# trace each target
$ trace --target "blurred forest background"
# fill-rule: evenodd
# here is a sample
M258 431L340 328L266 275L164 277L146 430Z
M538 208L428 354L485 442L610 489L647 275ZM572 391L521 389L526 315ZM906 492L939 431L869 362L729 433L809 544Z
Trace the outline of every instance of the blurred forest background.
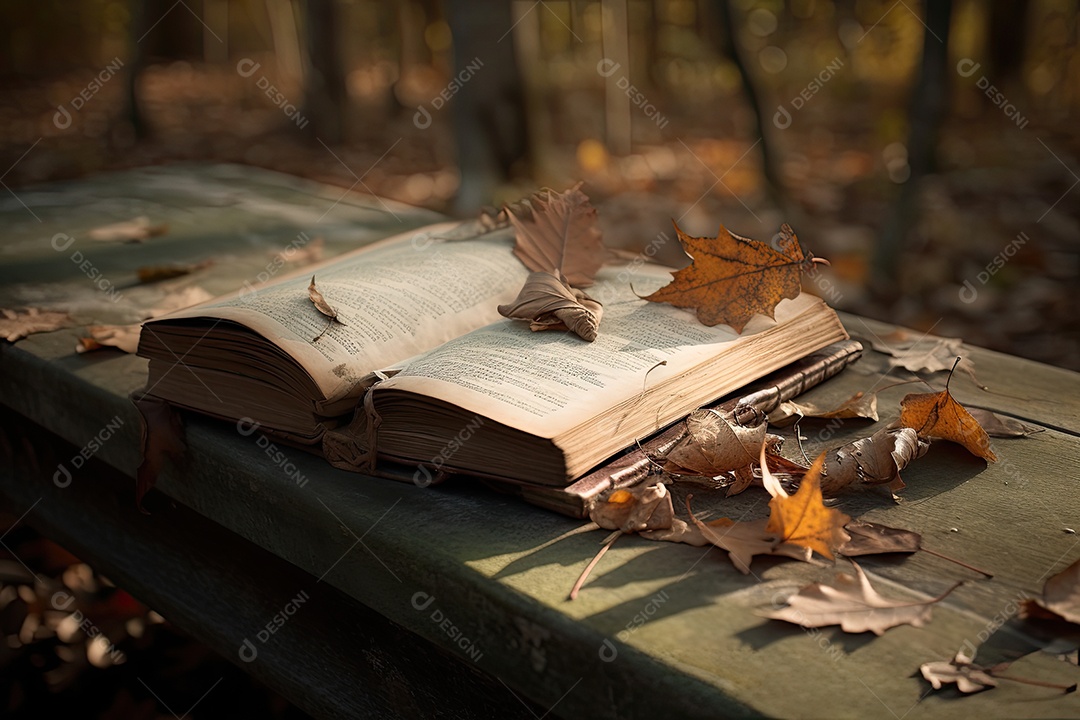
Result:
M135 166L182 161L234 162L264 167L461 216L517 198L545 185L560 189L580 179L599 210L607 244L630 249L656 248L660 260L679 261L671 220L693 235L714 235L721 223L741 234L766 240L788 221L808 248L833 264L806 284L836 307L1080 371L1080 317L1073 294L1080 272L1080 65L1076 0L728 0L386 0L0 0L0 202L15 202L26 185ZM25 711L21 692L88 686L41 646L72 646L93 665L111 663L92 641L72 631L64 641L14 564L0 567L0 620L6 640L0 667L18 670L0 690ZM103 602L118 646L130 653L150 652L143 633L169 633L139 604L34 535L18 536L19 554L42 555L46 575L80 574L88 603ZM124 671L112 668L133 690L101 699L100 716L153 717L164 712ZM169 649L171 667L195 667L198 651ZM291 713L275 698L262 706L266 714Z

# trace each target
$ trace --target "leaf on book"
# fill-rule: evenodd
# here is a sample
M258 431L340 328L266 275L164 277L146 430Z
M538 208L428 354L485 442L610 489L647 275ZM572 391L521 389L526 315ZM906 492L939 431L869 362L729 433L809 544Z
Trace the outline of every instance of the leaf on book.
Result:
M562 276L572 287L587 287L593 284L596 273L603 264L606 254L597 223L596 211L580 188L581 183L560 194L550 190L538 192L530 200L531 217L519 210L507 209L508 217L515 229L516 237L515 255L532 271L546 272Z
M696 310L698 320L708 326L727 324L739 333L755 314L764 314L772 319L777 304L785 298L794 298L799 295L801 284L800 273L818 259L805 256L792 229L786 223L780 230L780 251L776 250L765 243L735 235L721 226L717 238L692 237L682 232L676 223L675 230L683 248L694 260L690 266L674 273L672 282L646 297L648 301L669 303L677 307Z
M950 338L921 334L917 335L903 328L899 328L883 337L874 337L871 341L872 349L890 356L888 368L903 368L913 372L937 372L950 370L954 365L956 357L962 353L963 340L959 338ZM973 360L966 358L957 366L974 381L976 385L982 389L988 389L976 378Z
M317 336L313 338L313 342L319 340L331 326L333 322L337 322L343 325L346 325L338 316L337 310L330 305L325 299L321 292L317 288L315 280L315 275L313 275L308 289L309 298L317 310L329 319L326 328Z
M529 321L532 331L553 330L569 330L588 342L595 340L603 311L601 303L593 299L581 290L571 287L549 272L534 271L528 276L522 289L512 303L497 306L498 312L505 317Z
M745 487L753 478L751 468L765 439L767 428L764 415L759 412L748 415L741 413L737 416L733 410L699 409L691 413L684 422L686 434L664 457L666 471L681 474L690 474L713 477L726 473L743 471L737 482Z
M206 268L214 264L214 260L209 259L198 263L172 264L144 266L137 268L137 276L140 283L147 284L181 277Z
M1080 558L1045 582L1042 597L1025 600L1021 607L1020 616L1024 618L1034 618L1063 621L1080 625Z
M920 436L940 438L961 444L973 454L990 462L996 462L997 458L990 446L989 437L977 420L959 403L952 397L947 386L944 390L935 393L909 394L901 401L901 414L898 422L902 426L914 429Z
M1045 428L1030 426L1016 419L995 413L987 408L971 407L967 410L971 415L983 428L989 437L1009 438L1014 437L1024 437L1044 431Z
M165 234L168 230L168 224L152 224L148 216L140 216L133 219L98 227L88 231L87 235L90 239L101 242L141 242L149 238Z
M32 334L52 331L70 326L73 322L72 318L67 313L29 308L24 310L0 309L0 337L10 342L15 342Z
M778 424L794 417L799 417L829 419L844 419L861 418L875 421L879 420L877 405L877 394L858 392L839 405L830 409L809 401L798 402L793 400L782 402L776 409L769 413L768 420L770 424Z
M940 661L925 663L919 667L923 677L937 690L947 684L956 684L959 691L966 694L978 692L998 685L997 681L990 673L988 668L973 663L972 658L968 657L960 650L950 662Z
M659 483L647 486L640 485L627 489L617 489L604 498L595 503L589 510L590 519L602 528L612 530L621 530L628 533L671 528L674 517L671 497L665 484Z
M908 602L889 599L879 594L870 584L861 567L852 562L856 575L838 574L833 584L814 583L804 587L787 599L786 606L757 612L761 616L793 623L805 627L820 627L839 625L843 631L851 633L872 632L881 636L887 629L903 624L920 627L930 620L932 605L939 602L962 583L955 585L938 598L922 602Z
M867 438L862 438L828 452L825 472L821 479L822 493L827 497L835 497L843 493L863 490L876 486L885 486L894 493L905 486L899 474L910 462L924 455L930 443L911 428L883 428Z
M76 346L76 352L81 353L98 350L107 347L112 347L134 354L137 350L142 328L141 322L127 325L99 325L87 327L88 336L80 337ZM158 306L144 313L144 319L153 319L212 299L212 295L199 286L190 286L167 293Z
M803 477L795 494L788 495L770 473L762 449L762 474L765 487L773 497L770 501L770 515L767 530L777 536L781 542L795 545L813 550L828 558L833 559L833 550L850 539L843 526L852 519L838 510L825 507L820 482L826 454L820 455Z
M847 557L889 553L915 553L921 548L921 535L912 531L864 521L851 521L845 525L845 530L851 538L837 549L838 553Z

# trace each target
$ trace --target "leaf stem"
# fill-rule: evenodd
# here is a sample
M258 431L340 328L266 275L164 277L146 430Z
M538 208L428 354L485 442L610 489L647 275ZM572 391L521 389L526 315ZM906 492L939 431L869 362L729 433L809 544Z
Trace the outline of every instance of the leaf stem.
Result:
M569 593L569 600L575 600L581 588L592 570L606 553L618 538L623 534L623 530L616 530L605 539L603 545L597 553L583 570Z

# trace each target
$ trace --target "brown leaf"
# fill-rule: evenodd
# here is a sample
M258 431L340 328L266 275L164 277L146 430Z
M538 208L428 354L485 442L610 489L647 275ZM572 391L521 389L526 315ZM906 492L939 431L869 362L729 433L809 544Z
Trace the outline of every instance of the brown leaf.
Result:
M921 535L912 531L863 521L851 521L844 526L851 539L837 548L837 552L847 557L898 552L905 553L916 553L921 547Z
M909 394L901 402L900 425L914 429L920 436L940 438L961 444L973 454L992 462L997 462L997 457L990 447L989 438L986 432L964 407L954 400L947 387L938 393Z
M907 330L900 328L885 336L872 338L871 345L874 350L891 356L888 364L889 368L903 368L913 372L938 372L951 370L957 357L962 353L962 338L950 338L921 334L917 336ZM959 365L959 369L967 374L981 389L987 389L976 378L973 361L966 357Z
M967 694L981 691L998 685L997 680L989 673L987 668L973 663L971 659L961 651L956 654L953 660L948 662L940 661L926 663L920 666L922 676L929 681L935 690L941 689L942 685L955 683L960 692Z
M701 547L710 544L701 531L695 524L687 523L678 517L674 517L670 528L664 528L646 531L639 533L641 537L652 540L682 543L697 547Z
M140 283L147 284L184 276L193 272L207 268L214 264L214 260L206 260L198 263L158 265L144 266L137 268L137 276Z
M967 409L971 415L983 428L989 437L1023 437L1042 432L1045 428L1030 426L1016 419L998 414L984 408L971 407Z
M498 312L506 318L528 320L533 331L552 330L569 330L588 342L595 340L603 311L602 305L577 288L572 288L551 273L535 271L529 275L522 289L512 303L498 306Z
M770 502L770 515L767 530L778 536L781 542L795 545L813 550L828 558L833 558L833 549L845 544L849 538L843 526L852 519L838 510L824 507L820 482L826 455L819 456L800 482L798 491L790 497L769 474L763 450L762 455L762 470L765 487L773 496Z
M759 611L760 616L786 621L805 627L823 627L838 624L844 632L855 633L870 631L880 636L889 628L904 624L920 627L930 620L932 605L947 596L959 583L938 598L924 602L902 602L883 597L871 586L860 566L853 562L855 576L839 574L832 585L813 583L802 588L788 599L786 607Z
M863 438L826 453L828 460L821 481L822 493L827 497L835 497L846 492L858 491L874 486L884 485L894 491L905 487L899 473L912 461L920 457L927 451L930 442L920 438L918 433L910 428L883 428L868 438Z
M618 489L591 507L589 511L590 519L601 528L626 532L636 532L671 528L674 515L671 498L665 484L657 484L646 486L639 485L628 489Z
M568 285L575 287L587 287L593 284L596 273L602 265L606 256L596 218L596 211L580 188L581 183L562 193L557 193L551 190L535 194L530 201L531 217L522 212L507 208L508 216L515 229L516 237L515 255L532 271L553 273L566 279Z
M148 216L140 216L133 219L103 226L89 230L86 235L91 239L101 242L141 242L149 238L165 234L168 230L168 224L153 225Z
M1042 598L1027 599L1021 607L1020 617L1034 617L1052 620L1061 620L1080 625L1080 558L1066 568L1045 581Z
M699 321L708 326L725 323L739 333L756 313L773 317L776 305L784 298L796 298L800 292L800 273L812 263L812 258L806 258L792 229L786 223L781 230L781 253L764 243L734 235L721 226L717 238L698 238L687 235L675 224L676 233L684 249L695 260L690 266L674 273L672 282L644 299L655 302L665 302L681 308L695 309Z
M792 417L800 417L830 419L835 418L839 419L860 418L869 419L875 421L879 420L877 408L877 394L858 392L836 407L829 409L811 402L784 401L776 409L769 413L768 420L770 424L778 424Z
M767 519L744 522L737 522L724 517L706 523L697 519L690 506L692 496L688 496L686 502L692 525L698 529L703 537L711 543L727 551L732 562L738 570L747 575L754 555L772 554L779 542L775 534L768 532L766 528Z
M32 334L44 332L51 332L71 325L73 320L67 313L29 308L22 311L6 309L0 309L0 337L10 342L15 342Z
M137 470L136 497L136 505L142 510L142 500L145 495L154 485L168 457L178 464L186 450L183 427L178 412L163 399L139 393L131 397L140 414L142 460Z
M337 322L342 325L346 325L339 317L336 309L330 306L316 286L315 275L313 275L308 289L309 298L317 310L329 319L327 325L319 335L313 338L313 342L319 340L325 332L329 329L333 322Z
M767 427L764 415L757 413L758 423L740 421L731 410L699 409L691 413L685 420L686 434L665 456L665 469L680 474L694 474L712 477L751 466L755 461L766 435ZM669 469L667 462L678 467Z

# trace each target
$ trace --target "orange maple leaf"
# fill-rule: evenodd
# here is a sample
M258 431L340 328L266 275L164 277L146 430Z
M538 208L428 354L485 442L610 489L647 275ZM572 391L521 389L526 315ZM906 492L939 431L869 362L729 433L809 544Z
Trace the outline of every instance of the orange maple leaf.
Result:
M914 429L919 436L940 438L961 444L973 454L990 462L996 462L997 458L990 446L989 436L978 421L959 403L952 397L947 387L938 393L908 394L901 402L900 425Z
M644 299L655 302L666 302L681 308L695 309L699 321L708 326L728 324L738 333L756 313L774 317L775 306L784 298L796 298L800 292L800 273L814 262L825 261L805 256L793 231L786 223L780 230L780 252L765 243L735 235L721 226L717 238L702 238L688 236L675 224L676 233L684 249L695 260L690 266L674 273L672 282Z
M778 482L765 482L765 486L773 496L770 502L770 517L766 530L775 534L780 542L813 550L828 558L833 559L833 550L851 539L843 528L852 518L837 510L825 507L822 494L820 480L825 461L824 452L817 459L803 477L795 494L789 496L780 486ZM767 466L762 466L763 478L768 471Z

